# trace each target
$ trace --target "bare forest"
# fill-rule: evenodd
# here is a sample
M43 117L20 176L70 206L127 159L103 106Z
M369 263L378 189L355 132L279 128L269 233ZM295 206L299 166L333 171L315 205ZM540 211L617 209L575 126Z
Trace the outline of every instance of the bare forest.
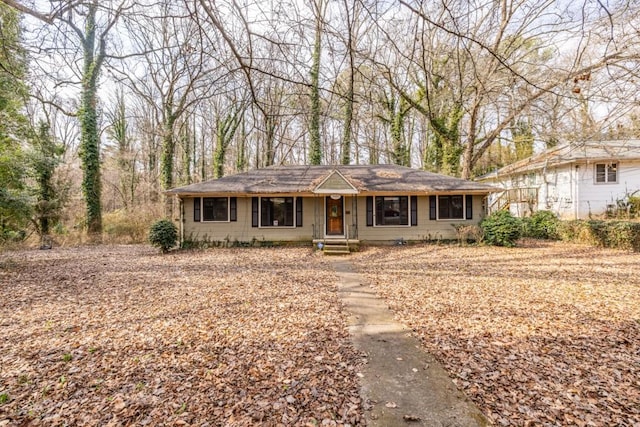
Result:
M327 0L270 2L245 0L27 2L18 0L0 1L3 38L0 56L2 80L2 165L11 173L2 174L2 221L5 232L67 233L82 229L95 236L124 236L137 240L149 219L176 213L162 191L173 187L275 164L400 164L470 179L559 142L638 137L639 5L629 0L593 1L413 1ZM49 159L33 166L32 157Z

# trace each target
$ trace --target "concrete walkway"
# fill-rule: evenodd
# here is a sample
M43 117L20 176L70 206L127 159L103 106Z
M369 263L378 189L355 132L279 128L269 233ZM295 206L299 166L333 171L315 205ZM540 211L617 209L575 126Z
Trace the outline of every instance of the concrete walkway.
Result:
M333 263L339 278L338 288L340 296L348 313L349 330L355 347L366 355L366 364L363 368L361 382L363 399L370 407L366 410L365 415L370 426L438 426L475 427L489 425L482 413L456 387L443 369L430 354L421 349L418 341L410 335L410 331L393 319L393 315L383 300L377 297L374 291L353 268L348 260L336 259Z

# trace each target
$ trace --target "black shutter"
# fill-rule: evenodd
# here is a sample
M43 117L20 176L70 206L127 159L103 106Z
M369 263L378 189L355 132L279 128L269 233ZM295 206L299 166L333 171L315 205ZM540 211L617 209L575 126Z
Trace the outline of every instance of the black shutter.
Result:
M252 227L258 227L259 225L259 198L257 197L252 197Z
M417 196L411 196L411 226L416 226L418 225L417 204Z
M468 220L473 219L473 196L471 195L466 195L466 219Z
M303 201L302 197L297 197L296 200L296 227L302 227L303 225Z
M366 199L366 226L373 226L373 197L371 196L367 196Z
M436 220L437 218L436 205L436 196L429 196L429 207L430 205L429 218L431 220Z
M194 207L194 219L193 217L194 222L200 222L201 220L201 198L197 197L193 199Z
M237 198L232 196L229 200L230 210L230 221L234 222L237 221Z

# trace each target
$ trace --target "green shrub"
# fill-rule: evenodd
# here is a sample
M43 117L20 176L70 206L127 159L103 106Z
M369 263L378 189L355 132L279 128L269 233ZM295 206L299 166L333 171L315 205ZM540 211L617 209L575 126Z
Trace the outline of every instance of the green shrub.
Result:
M559 239L558 231L559 219L553 212L545 210L541 210L536 212L530 217L523 219L523 237L530 237L538 239Z
M603 246L627 250L640 251L640 223L627 221L612 221L607 223L605 228L606 232L604 233Z
M498 211L484 218L480 225L484 234L484 241L491 245L511 247L515 246L515 242L520 238L522 231L522 224L520 220L512 216L510 212L506 211Z
M152 224L149 233L149 241L154 246L160 248L163 253L169 252L167 251L176 245L178 237L178 230L174 223L168 219L161 219Z

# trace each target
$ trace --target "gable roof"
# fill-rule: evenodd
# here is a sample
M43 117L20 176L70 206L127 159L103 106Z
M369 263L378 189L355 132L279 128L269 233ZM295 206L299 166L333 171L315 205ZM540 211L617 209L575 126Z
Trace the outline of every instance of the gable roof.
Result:
M478 178L478 180L497 178L501 176L519 174L554 166L575 163L606 161L640 160L640 140L617 140L615 141L589 141L567 144L552 148L530 157L513 163L495 171Z
M346 183L358 193L409 193L430 194L458 192L484 194L497 190L489 185L396 165L323 165L321 166L274 166L250 171L168 190L167 194L185 195L225 194L279 194L312 193L319 188L326 192L342 194L354 194L347 189L331 188L331 177L343 177L333 185L344 188Z
M356 194L359 192L349 180L344 177L338 170L333 170L328 176L321 181L313 190L314 193L321 194L333 194L337 193L344 194Z

